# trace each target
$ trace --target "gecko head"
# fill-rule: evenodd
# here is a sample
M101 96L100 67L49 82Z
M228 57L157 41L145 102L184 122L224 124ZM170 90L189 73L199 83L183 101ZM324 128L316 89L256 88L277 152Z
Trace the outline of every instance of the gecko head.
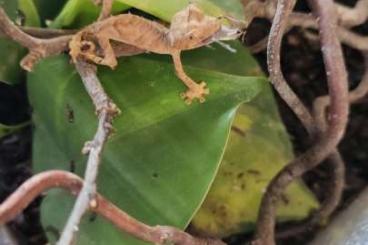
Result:
M96 46L92 40L88 40L86 37L85 33L78 33L73 37L69 44L69 49L70 49L69 53L74 63L76 62L78 58L82 58L88 60L88 56L95 53L96 51Z
M205 15L202 10L201 10L193 4L189 4L188 7L176 13L172 19L168 36L171 46L178 49L183 50L192 49L208 44L208 42L221 28L221 21L217 18Z

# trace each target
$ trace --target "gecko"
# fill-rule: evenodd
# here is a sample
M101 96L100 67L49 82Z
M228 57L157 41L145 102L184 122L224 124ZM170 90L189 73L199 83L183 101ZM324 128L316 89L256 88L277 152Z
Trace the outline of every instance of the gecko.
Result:
M114 69L117 65L117 55L114 51L114 43L118 42L134 49L135 53L146 52L161 54L171 55L177 76L187 86L187 91L179 94L187 104L191 104L193 100L197 99L201 103L205 101L205 96L209 94L209 90L204 80L198 83L193 80L186 73L183 67L180 56L182 51L193 49L206 45L218 39L217 34L221 34L222 30L221 18L209 16L205 15L200 9L193 4L189 4L186 8L176 13L171 20L171 24L168 28L164 25L130 13L111 16L90 25L75 34L69 44L71 59L75 62L80 58L100 65L104 65ZM235 30L232 35L236 36L241 34L241 31Z

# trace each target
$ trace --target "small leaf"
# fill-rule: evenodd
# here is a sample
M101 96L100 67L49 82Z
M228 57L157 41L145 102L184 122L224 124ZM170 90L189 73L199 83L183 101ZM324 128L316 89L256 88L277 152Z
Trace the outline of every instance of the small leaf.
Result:
M36 7L38 11L40 18L42 22L42 26L45 26L45 22L46 22L55 18L59 13L67 1L65 0L51 0L53 1L47 0L33 0Z
M223 10L208 0L174 0L176 1L168 0L159 0L161 1L153 0L115 0L121 2L141 10L161 19L170 22L174 14L183 9L190 3L195 3L208 14L214 16L221 16L225 13Z
M18 0L19 10L24 14L25 18L25 23L23 23L27 26L31 26L38 27L40 26L40 20L38 12L33 0Z
M243 6L242 5L241 0L208 0L216 4L220 7L227 13L236 18L240 20L244 20Z
M1 58L0 63L0 81L8 84L13 85L19 83L23 80L25 72L20 67L19 63L23 56L25 55L26 51L23 47L16 43L0 35L0 47L2 60ZM14 20L17 16L16 14L18 7L24 15L25 21L26 26L39 26L40 22L38 14L36 9L32 0L16 0L6 1L2 0L1 5L5 4L5 8L10 17Z
M15 84L20 82L22 77L19 66L19 61L24 53L23 48L19 45L10 40L5 38L0 32L0 50L2 59L0 61L0 81L9 84ZM4 8L9 17L14 21L17 15L18 1L14 0L0 0L0 7Z
M18 131L23 128L31 124L29 123L31 122L25 122L15 125L5 125L0 123L0 138L1 138L17 131Z
M101 7L95 5L92 0L69 0L64 6L61 12L49 26L49 27L54 28L62 28L66 27L79 28L89 24L96 20L99 14ZM129 6L116 1L113 6L113 13L120 12L129 8Z

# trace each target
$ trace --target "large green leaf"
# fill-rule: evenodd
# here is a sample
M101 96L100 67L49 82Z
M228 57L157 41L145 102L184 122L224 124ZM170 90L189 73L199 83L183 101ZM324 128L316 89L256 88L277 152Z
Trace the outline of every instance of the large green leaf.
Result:
M185 88L178 80L170 63L155 61L143 57L121 59L119 67L116 71L100 68L99 74L104 86L113 99L124 112L114 123L117 132L110 140L104 152L104 157L99 179L99 190L115 203L132 215L150 224L166 224L184 228L202 201L214 177L220 161L235 111L240 102L251 100L266 84L263 78L237 76L200 69L187 68L190 75L197 80L206 80L212 92L205 103L188 106L179 98L179 94ZM96 121L93 107L78 77L66 57L58 57L43 61L30 76L28 84L31 102L33 106L36 129L34 147L34 165L37 172L52 168L69 169L70 163L75 161L79 175L83 173L85 160L80 153L83 143L92 137L96 126ZM60 229L68 213L65 195L59 193L59 198L49 196L43 206L43 220L46 225L55 225ZM96 222L97 228L93 225L82 227L81 244L88 244L91 240L100 245L107 236L117 242L121 237L120 233ZM95 229L105 229L104 235L94 232ZM60 212L52 212L56 207Z

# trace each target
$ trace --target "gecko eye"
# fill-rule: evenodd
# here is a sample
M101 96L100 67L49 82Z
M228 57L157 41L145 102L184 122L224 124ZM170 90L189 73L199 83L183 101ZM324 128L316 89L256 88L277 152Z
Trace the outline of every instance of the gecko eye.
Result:
M90 51L94 51L95 49L95 45L91 42L87 41L83 41L80 49L83 53Z
M190 40L193 40L194 37L191 35L189 37Z

